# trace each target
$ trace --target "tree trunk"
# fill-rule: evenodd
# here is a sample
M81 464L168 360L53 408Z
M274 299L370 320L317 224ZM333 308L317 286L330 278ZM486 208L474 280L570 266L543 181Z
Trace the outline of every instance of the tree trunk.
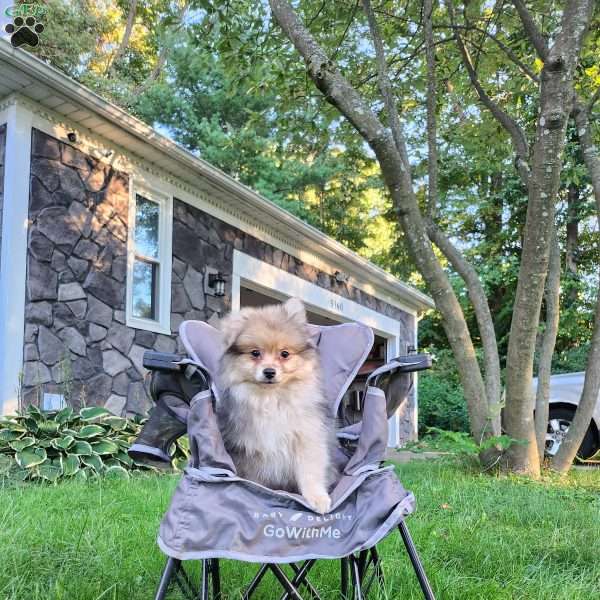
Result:
M555 204L559 182L568 116L570 112L573 90L573 78L583 39L591 14L592 0L573 0L567 3L563 17L561 30L547 56L541 73L540 108L528 187L528 203L521 262L511 326L507 359L507 376L505 426L509 436L525 443L513 444L508 451L508 462L511 471L539 477L540 467L533 418L532 397L533 358L541 305L548 268Z
M488 404L488 416L490 423L490 433L495 436L501 435L501 424L500 419L502 386L499 355L494 325L486 294L478 274L473 267L452 244L449 239L433 224L429 224L428 233L432 242L437 246L464 281L475 313L483 348L486 395Z
M405 236L407 247L433 298L443 318L443 325L456 359L469 411L471 432L478 441L484 436L488 426L484 384L466 322L459 303L448 279L431 246L412 186L408 165L402 154L403 139L397 141L381 123L364 100L342 75L300 20L289 3L284 0L269 0L273 17L304 59L310 77L329 103L339 110L371 147L377 158L396 213Z
M577 452L589 427L594 410L597 404L600 391L600 293L599 293L596 306L594 328L590 349L587 361L583 392L573 420L565 437L556 454L553 458L550 466L552 470L565 474L571 467Z
M535 404L535 432L540 463L544 460L545 442L548 423L551 368L559 323L560 309L559 305L561 268L560 251L556 227L553 227L548 275L546 281L545 302L546 308L545 327L542 338L539 356L538 381Z
M595 315L594 329L588 358L582 396L573 421L565 438L551 464L553 470L563 473L567 472L570 468L589 426L600 392L600 283L599 286ZM575 101L575 119L577 132L585 163L590 176L596 205L598 220L600 224L600 158L590 130L588 110L579 101Z
M122 57L128 47L134 24L137 10L137 0L130 0L127 20L123 36L120 44L105 72L109 73Z

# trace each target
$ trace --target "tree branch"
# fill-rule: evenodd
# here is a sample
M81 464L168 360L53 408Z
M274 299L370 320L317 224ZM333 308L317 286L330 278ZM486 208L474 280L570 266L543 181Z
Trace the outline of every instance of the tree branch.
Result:
M548 46L546 41L537 26L531 14L525 5L524 0L512 0L521 20L526 34L541 59L545 61L548 54Z
M407 151L397 109L388 75L384 49L378 25L369 0L362 0L363 6L368 22L375 49L376 55L378 78L378 85L383 98L391 129L395 145L402 159L406 171L410 170Z
M477 272L450 240L433 222L428 221L427 231L430 238L448 260L454 269L464 281L474 311L480 334L484 356L484 366L486 393L489 410L488 417L491 423L493 435L500 435L501 372L497 341L492 317L484 288Z
M461 55L463 64L466 68L470 80L477 93L480 100L507 132L511 138L516 155L515 165L523 183L527 186L529 182L529 175L530 171L528 163L529 159L529 147L524 133L515 120L510 117L498 104L493 101L483 88L474 69L471 59L456 25L454 10L451 1L447 4L455 39Z
M495 35L474 25L467 26L455 24L454 26L443 25L444 28L455 28L468 31L470 30L483 33L496 44L517 67L522 70L527 77L533 81L539 82L539 76L522 61L518 57L510 47L503 42Z
M120 44L112 59L106 69L105 74L108 74L119 61L128 47L134 24L137 10L137 0L130 0L127 20L123 36Z
M436 119L437 99L436 63L433 30L433 0L424 0L424 25L426 52L427 74L427 127L428 149L428 214L432 219L437 212L438 192L438 163L437 140L437 124Z

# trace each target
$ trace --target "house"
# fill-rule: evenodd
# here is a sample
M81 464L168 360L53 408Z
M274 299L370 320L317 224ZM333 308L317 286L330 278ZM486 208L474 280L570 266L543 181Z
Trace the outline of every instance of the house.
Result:
M434 306L432 300L293 216L99 96L29 54L0 39L0 216L1 220L0 289L0 414L14 412L20 404L36 403L45 408L58 407L66 400L75 404L104 405L117 414L144 413L151 405L145 390L142 357L145 350L176 351L178 325L185 319L211 320L228 311L294 296L304 299L314 323L332 323L354 320L369 324L377 335L371 358L377 361L403 353L416 345L419 316ZM391 445L416 435L416 398L415 394L391 421Z

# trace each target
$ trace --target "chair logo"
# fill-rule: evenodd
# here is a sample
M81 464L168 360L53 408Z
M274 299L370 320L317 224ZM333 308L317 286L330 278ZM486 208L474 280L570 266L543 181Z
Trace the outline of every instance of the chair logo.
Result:
M10 40L12 46L17 47L28 45L35 48L39 43L39 36L44 30L44 25L39 21L45 16L46 10L46 6L35 4L20 4L8 7L5 11L5 14L13 19L13 23L8 23L5 27L5 32L11 35Z
M327 538L338 540L344 535L343 530L336 526L338 521L354 521L354 515L340 512L332 513L325 515L318 515L307 512L295 512L289 517L282 511L263 512L252 512L252 517L258 521L266 521L262 526L262 534L268 538L285 538L290 540ZM294 525L286 524L286 520Z

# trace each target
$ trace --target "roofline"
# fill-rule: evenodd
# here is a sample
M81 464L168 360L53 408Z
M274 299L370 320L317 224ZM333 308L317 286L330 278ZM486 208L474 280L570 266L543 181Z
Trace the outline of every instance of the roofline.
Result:
M301 232L314 242L331 257L340 258L346 263L376 279L378 286L402 300L419 311L435 308L433 300L425 294L399 280L309 224L286 211L221 170L200 158L122 109L26 51L14 48L5 40L0 39L0 59L20 68L26 67L26 75L46 85L59 95L64 96L118 125L138 139L151 145L207 179L219 188L245 200L261 214L267 213L271 218L288 227Z

